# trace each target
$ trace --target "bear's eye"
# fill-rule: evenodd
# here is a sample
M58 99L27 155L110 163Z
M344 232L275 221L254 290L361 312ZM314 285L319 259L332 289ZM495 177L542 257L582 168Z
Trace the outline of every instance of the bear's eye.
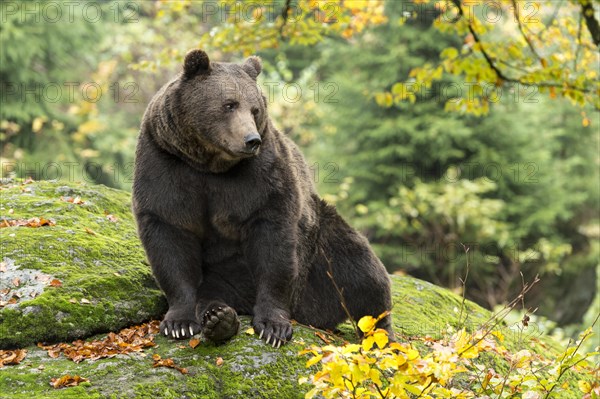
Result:
M255 116L257 116L259 113L259 109L257 108L252 108L251 113Z
M239 105L240 104L234 101L232 101L224 104L224 108L228 111L231 112L235 110Z

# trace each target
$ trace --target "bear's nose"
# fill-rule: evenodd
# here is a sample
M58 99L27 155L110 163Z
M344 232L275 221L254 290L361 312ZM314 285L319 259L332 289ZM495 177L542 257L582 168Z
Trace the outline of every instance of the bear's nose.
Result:
M249 134L244 137L245 144L247 149L249 149L253 151L256 151L261 144L261 140L260 136L256 133L251 133L253 134Z

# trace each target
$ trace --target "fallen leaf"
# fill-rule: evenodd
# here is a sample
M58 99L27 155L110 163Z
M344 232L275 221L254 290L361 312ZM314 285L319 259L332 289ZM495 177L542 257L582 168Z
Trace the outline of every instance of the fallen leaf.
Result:
M85 201L81 200L81 198L79 196L75 197L62 197L61 195L60 199L63 201L75 204L81 205L85 203Z
M186 368L184 368L177 366L171 358L166 359L162 359L160 355L156 354L154 354L152 358L153 358L153 366L154 368L159 367L163 367L172 368L177 370L183 374L187 374L188 372Z
M14 208L13 210L12 208L8 210L9 215L10 214L13 214L14 212Z
M78 340L70 344L62 343L51 345L45 345L39 342L37 346L47 351L48 355L52 358L58 358L62 352L65 357L77 363L87 359L94 360L113 357L119 354L126 354L134 352L140 352L145 348L155 346L154 339L154 335L158 333L160 321L153 321L152 322L124 329L117 333L109 333L103 340L89 341Z
M11 220L3 219L1 225L0 223L0 228L8 227L12 227L19 226L36 228L44 226L54 226L55 222L51 220L42 217L40 218L35 217L26 220L22 219Z
M70 298L68 302L75 304L77 303L77 300L74 298Z
M88 378L84 378L77 375L73 376L69 375L66 375L59 378L52 378L50 384L56 389L67 387L71 387L76 386L83 382L89 382Z
M245 331L246 334L250 335L254 335L255 333L254 329L251 327L246 330Z
M62 286L62 282L61 281L57 279L53 279L49 284L50 286L55 287L60 287Z
M51 277L47 275L37 275L36 274L35 279L41 282L47 282Z
M18 349L14 350L0 350L0 369L6 365L17 365L25 358L27 354L27 350L23 349Z
M7 270L7 263L5 262L0 262L0 272L6 272Z
M95 236L96 234L94 231L86 227L85 226L85 230L88 234L93 235Z
M82 298L80 301L80 303L85 304L91 304L91 303L88 299Z
M20 278L16 277L12 280L12 284L16 287L19 287L20 285Z
M331 342L331 340L326 337L322 332L316 330L315 335L318 337L324 342L327 344L330 344Z
M223 361L222 357L217 357L216 362L215 361L216 366L221 367L223 363Z
M111 222L116 223L118 220L118 218L111 214L107 214L109 215L106 215L107 219Z
M201 342L200 339L194 338L192 338L189 342L189 346L193 349L195 349L200 343Z

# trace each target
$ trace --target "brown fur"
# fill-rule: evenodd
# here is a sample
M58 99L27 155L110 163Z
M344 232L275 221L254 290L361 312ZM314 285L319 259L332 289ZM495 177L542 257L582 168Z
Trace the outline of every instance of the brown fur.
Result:
M233 312L253 315L253 327L270 343L279 345L292 337L290 319L331 330L347 317L327 272L330 268L354 319L391 309L390 282L384 267L371 250L366 239L345 223L335 210L318 197L305 161L297 146L273 126L267 114L267 104L256 83L261 67L258 57L250 57L243 65L211 62L205 52L194 50L186 58L183 72L161 89L151 101L143 119L136 155L136 166L133 193L133 208L138 224L138 231L157 280L168 300L169 310L161 325L161 331L176 337L186 337L201 330L217 342L220 336L228 338L237 324L231 321ZM257 152L248 148L247 137L259 137L262 142ZM390 317L386 317L379 324L391 333Z

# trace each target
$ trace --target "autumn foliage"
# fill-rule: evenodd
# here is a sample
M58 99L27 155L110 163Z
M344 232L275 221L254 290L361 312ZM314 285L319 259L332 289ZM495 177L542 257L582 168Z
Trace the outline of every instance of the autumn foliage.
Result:
M154 335L158 333L159 321L154 321L149 323L124 329L117 333L110 332L104 340L94 341L76 340L72 344L62 343L51 345L38 344L39 347L47 351L49 356L53 358L59 357L61 353L66 357L77 363L87 359L94 360L113 357L119 354L127 354L135 352L139 352L146 348L155 346Z
M598 398L600 394L600 369L591 361L599 352L588 353L584 355L577 353L581 343L593 336L591 328L582 333L578 342L556 356L544 356L526 349L513 352L503 346L505 339L500 331L481 330L470 333L463 328L452 332L447 338L436 340L429 337L416 339L411 342L389 342L386 331L375 328L377 319L368 316L361 319L358 324L365 337L362 344L347 344L339 346L310 347L299 354L312 355L305 365L315 371L308 377L301 377L299 382L313 385L305 397L309 399L322 396L326 398L394 398L410 399L415 398L511 398L534 399L549 398L553 392L569 389L569 382L565 375L569 370L578 376L578 387L586 399ZM509 370L491 367L490 357L505 365Z

